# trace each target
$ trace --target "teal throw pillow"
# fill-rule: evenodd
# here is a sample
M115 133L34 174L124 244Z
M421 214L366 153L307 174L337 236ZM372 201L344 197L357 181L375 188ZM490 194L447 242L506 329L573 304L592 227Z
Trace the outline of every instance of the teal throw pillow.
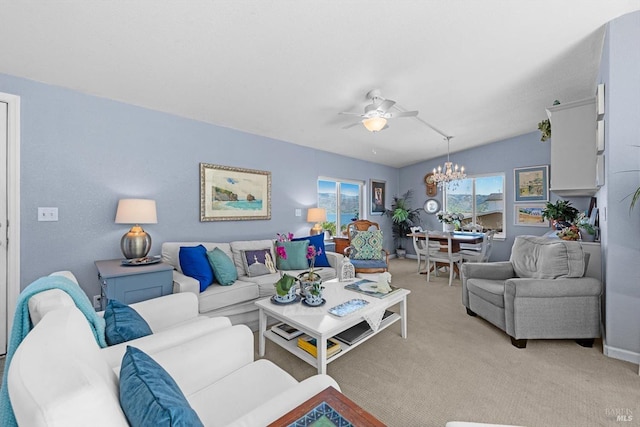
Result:
M109 346L143 337L153 333L147 322L132 308L116 300L109 300L104 313L105 325L105 337L106 341Z
M316 235L299 238L292 239L292 241L297 241L308 240L310 246L314 246L317 252L321 248L321 254L316 256L315 260L314 267L331 267L325 252L324 241L324 232ZM309 262L310 265L310 259Z
M173 378L154 360L144 352L128 345L121 364L119 383L119 395L120 403L129 423L132 427L143 426L163 426L182 427L203 426L196 412L192 409L183 393Z
M383 259L382 248L383 239L381 230L370 230L368 231L357 231L352 238L350 243L353 248L353 253L352 258L359 260L379 260Z
M212 251L208 251L207 254L208 259L214 272L215 277L219 284L225 286L231 285L236 281L238 277L236 268L233 262L225 252L216 247Z
M308 240L297 241L277 242L277 247L284 247L287 255L286 259L278 256L277 259L277 268L280 270L305 270L309 268L308 261L306 257L309 244Z
M214 280L214 275L206 253L206 249L202 244L194 247L180 247L179 256L180 266L183 273L188 276L197 279L200 285L200 292L204 291Z

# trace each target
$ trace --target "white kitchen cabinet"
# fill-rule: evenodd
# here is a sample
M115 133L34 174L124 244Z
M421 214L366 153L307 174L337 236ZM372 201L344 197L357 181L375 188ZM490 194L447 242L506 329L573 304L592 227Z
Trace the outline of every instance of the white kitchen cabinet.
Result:
M597 178L597 155L596 126L597 121L596 106L596 98L592 97L587 99L558 105L546 108L551 124L551 152L550 191L560 196L593 196L598 190L599 184Z

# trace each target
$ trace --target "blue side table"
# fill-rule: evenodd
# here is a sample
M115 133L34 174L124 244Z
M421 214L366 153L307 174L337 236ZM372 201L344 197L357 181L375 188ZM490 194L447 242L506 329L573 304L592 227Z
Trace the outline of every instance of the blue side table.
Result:
M101 288L101 309L105 308L107 299L114 299L126 304L130 304L170 294L173 292L173 267L167 264L161 263L146 265L122 266L122 259L95 261L98 272L98 277Z

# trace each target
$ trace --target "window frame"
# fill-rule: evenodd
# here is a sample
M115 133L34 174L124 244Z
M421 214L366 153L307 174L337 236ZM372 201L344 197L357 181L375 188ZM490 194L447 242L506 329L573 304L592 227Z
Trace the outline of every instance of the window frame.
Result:
M477 223L476 191L476 181L478 178L495 177L502 177L502 193L503 197L502 216L502 231L497 231L493 239L504 240L507 238L507 228L506 195L506 174L503 172L494 172L492 173L476 174L472 175L468 175L464 178L473 180L472 187L472 192L471 196L473 205L472 208L472 214L473 222ZM448 183L443 189L443 210L448 212Z
M366 184L364 180L344 179L325 176L318 176L316 183L316 198L318 207L320 207L319 190L319 181L326 181L333 182L337 184L349 184L358 186L358 195L359 199L358 206L358 219L366 219L366 212L363 210L365 205L364 196L366 189ZM336 201L335 199L336 207L336 235L339 236L342 234L342 226L347 224L341 224L340 217L341 200L340 185L336 185Z

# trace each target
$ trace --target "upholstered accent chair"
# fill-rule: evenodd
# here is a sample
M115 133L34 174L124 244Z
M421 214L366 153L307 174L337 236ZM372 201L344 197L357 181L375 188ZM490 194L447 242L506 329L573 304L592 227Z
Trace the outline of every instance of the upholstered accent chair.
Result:
M527 339L575 339L581 346L592 347L595 338L600 337L602 284L597 278L584 277L589 255L584 252L580 243L534 236L516 236L509 261L482 263L462 263L462 302L470 316L479 316L505 331L511 338L512 344L520 349L526 347Z
M347 225L347 231L350 244L344 251L345 256L349 258L355 269L355 273L378 273L388 271L388 253L383 247L383 236L378 223L373 222L366 220L357 220Z

